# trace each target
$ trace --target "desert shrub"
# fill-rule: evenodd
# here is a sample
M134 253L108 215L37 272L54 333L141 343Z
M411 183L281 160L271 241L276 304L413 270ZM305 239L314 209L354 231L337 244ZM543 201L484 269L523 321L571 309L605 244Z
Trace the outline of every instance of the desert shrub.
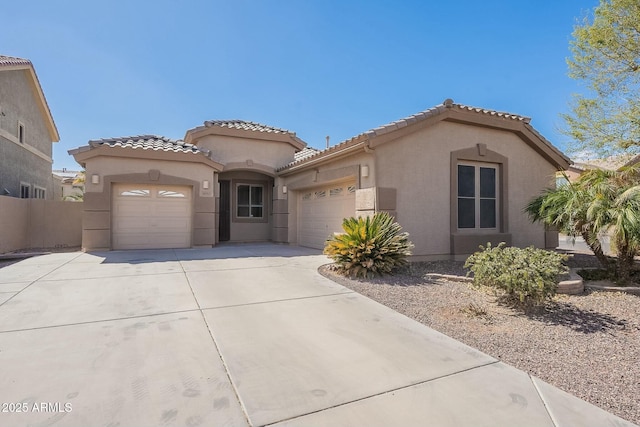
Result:
M513 247L506 247L504 242L493 248L489 242L486 248L480 246L481 250L470 256L465 263L465 267L470 269L468 275L473 272L474 286L487 286L501 291L507 301L524 305L539 305L554 296L560 276L569 270L563 263L567 259L566 255L530 247L524 249Z
M350 276L365 277L390 273L396 268L407 264L407 256L411 255L412 244L408 239L408 233L401 232L402 228L390 215L384 212L380 212L371 217L345 218L342 225L344 233L336 235L327 241L323 252L335 261L339 271Z

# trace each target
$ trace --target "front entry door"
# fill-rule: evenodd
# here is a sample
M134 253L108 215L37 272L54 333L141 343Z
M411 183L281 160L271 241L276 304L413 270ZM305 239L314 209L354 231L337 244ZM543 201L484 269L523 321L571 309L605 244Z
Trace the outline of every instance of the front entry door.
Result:
M220 206L219 223L218 227L219 231L219 241L230 241L230 213L231 204L230 181L226 180L219 181L220 187Z

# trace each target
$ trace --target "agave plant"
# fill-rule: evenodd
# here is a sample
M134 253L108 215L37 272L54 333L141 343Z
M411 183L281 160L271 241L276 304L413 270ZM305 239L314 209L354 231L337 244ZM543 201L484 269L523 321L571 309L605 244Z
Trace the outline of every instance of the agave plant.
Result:
M340 271L350 276L361 277L368 277L390 273L396 268L407 264L407 256L411 255L412 244L408 239L408 233L401 232L402 228L388 213L380 212L371 217L345 218L342 225L344 233L336 235L327 241L323 252L333 259Z

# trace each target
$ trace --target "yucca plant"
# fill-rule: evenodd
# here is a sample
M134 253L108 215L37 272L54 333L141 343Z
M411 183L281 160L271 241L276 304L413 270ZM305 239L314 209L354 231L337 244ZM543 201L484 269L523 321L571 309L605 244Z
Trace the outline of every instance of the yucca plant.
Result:
M327 241L323 252L333 259L340 271L352 277L369 277L391 273L394 269L407 264L407 256L411 255L412 244L408 239L408 233L401 232L402 228L387 212L378 212L371 217L345 218L342 225L344 233L336 235Z

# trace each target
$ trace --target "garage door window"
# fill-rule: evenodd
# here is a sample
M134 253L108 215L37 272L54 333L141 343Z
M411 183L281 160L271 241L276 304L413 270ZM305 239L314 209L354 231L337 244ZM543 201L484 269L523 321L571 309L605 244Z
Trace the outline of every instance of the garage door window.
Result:
M187 195L185 191L160 190L158 192L158 197L169 198L174 198L172 199L179 198L187 198Z
M263 186L259 186L246 184L237 184L237 218L263 218L263 211L264 207L263 202Z
M150 189L133 189L129 188L127 189L123 189L119 191L118 192L118 196L127 197L150 197L151 193Z

